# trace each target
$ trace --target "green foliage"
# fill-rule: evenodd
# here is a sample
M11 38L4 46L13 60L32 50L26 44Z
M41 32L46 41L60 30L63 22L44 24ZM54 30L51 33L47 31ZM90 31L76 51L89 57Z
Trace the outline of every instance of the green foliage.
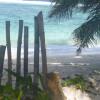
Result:
M17 78L19 85L19 87L17 88L22 89L32 89L32 77L29 75L26 76L26 77L18 75L16 72L6 69L5 69L8 73Z
M44 91L38 91L36 95L34 96L34 100L49 100L49 98L48 94Z
M20 100L22 99L18 99L19 95L20 95L20 91L18 90L13 89L12 86L11 86L7 84L5 85L0 86L0 100Z
M63 80L62 85L63 86L69 86L73 85L74 86L78 89L82 89L80 90L85 91L87 89L86 82L82 76L80 75L78 75L73 78L71 78L67 80Z
M7 84L5 85L0 86L0 100L22 100L24 98L26 100L49 100L49 97L45 90L43 89L42 82L43 80L42 75L38 75L39 80L39 84L37 85L33 85L32 78L30 75L25 76L27 77L19 76L16 72L6 69L7 72L11 74L11 75L16 77L17 78L19 83L19 87L18 88L14 88L11 86Z

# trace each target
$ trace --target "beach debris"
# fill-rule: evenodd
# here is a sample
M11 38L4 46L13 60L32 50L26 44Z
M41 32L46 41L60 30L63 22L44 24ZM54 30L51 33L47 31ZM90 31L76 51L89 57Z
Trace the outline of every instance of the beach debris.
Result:
M52 73L48 73L47 76L47 82L48 86L47 84L48 88L49 94L51 98L51 100L67 100L67 97L65 96L64 95L61 84L61 80L58 72L50 72Z

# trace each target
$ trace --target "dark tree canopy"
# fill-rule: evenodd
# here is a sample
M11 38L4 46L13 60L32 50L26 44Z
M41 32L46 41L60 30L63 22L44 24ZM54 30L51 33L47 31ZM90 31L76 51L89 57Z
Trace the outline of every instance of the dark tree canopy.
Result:
M56 3L54 4L52 9L49 15L50 19L51 17L64 18L62 17L67 18L71 18L73 15L75 10L76 11L86 13L90 14L89 15L86 21L87 22L84 22L81 26L76 29L75 29L73 33L76 44L80 47L78 48L82 48L87 47L91 44L95 43L97 38L100 38L100 0L51 0Z

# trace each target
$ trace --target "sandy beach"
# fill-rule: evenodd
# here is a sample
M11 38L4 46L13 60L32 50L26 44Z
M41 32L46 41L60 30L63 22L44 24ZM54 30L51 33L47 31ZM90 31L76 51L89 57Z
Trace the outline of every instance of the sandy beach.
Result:
M64 56L64 53L62 52L57 54L57 51L50 51L52 52L56 52L51 54L51 53L47 51L47 58L48 72L59 72L59 74L61 77L62 78L66 79L64 78L72 77L76 75L81 75L85 78L90 82L93 84L94 88L88 88L94 93L84 93L80 91L73 88L74 87L69 87L65 88L65 92L67 88L67 94L66 94L68 98L71 98L71 99L67 99L70 100L75 100L73 99L75 97L76 97L79 99L76 100L82 100L80 99L79 98L88 98L86 99L82 99L84 100L100 100L100 54L98 53L83 52L80 56L76 56L75 52L69 53L67 52ZM29 51L32 51L28 54L30 55L29 58L29 73L33 73L34 59L32 55L33 55L33 54L32 50ZM16 50L14 50L12 54L13 61L12 65L13 63L13 70L16 70ZM5 56L4 68L7 68L7 56ZM22 56L21 62L22 66L22 75L23 73L23 54ZM42 71L41 56L40 57L40 72ZM6 78L6 74L5 73L3 79L5 83L7 76ZM73 94L73 98L72 99L72 96ZM95 50L94 52L96 52ZM13 82L15 82L14 80Z
M60 54L56 55L55 54L53 55L47 54L47 60L48 68L48 72L57 71L60 73L61 77L65 77L70 76L75 74L79 74L88 75L94 71L100 71L100 54L83 54L79 56L77 56L74 54L62 55L64 54L60 55L62 54L58 55ZM31 56L29 58L29 72L32 72L33 71L34 61L33 63L34 59L32 55L34 55L35 54L31 54ZM13 69L15 69L16 65L16 59L15 50L12 55L13 61ZM4 67L7 68L7 58L5 58ZM40 58L40 72L41 70L41 56ZM23 66L23 55L22 57L22 61L21 59L22 65ZM23 67L22 68L23 71Z

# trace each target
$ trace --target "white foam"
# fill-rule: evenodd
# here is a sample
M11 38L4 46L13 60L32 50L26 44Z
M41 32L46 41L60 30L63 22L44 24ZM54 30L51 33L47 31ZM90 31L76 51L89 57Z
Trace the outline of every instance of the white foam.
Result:
M49 5L54 4L54 3L42 1L29 1L17 0L0 0L0 3L13 3L20 4L24 4L37 5Z

